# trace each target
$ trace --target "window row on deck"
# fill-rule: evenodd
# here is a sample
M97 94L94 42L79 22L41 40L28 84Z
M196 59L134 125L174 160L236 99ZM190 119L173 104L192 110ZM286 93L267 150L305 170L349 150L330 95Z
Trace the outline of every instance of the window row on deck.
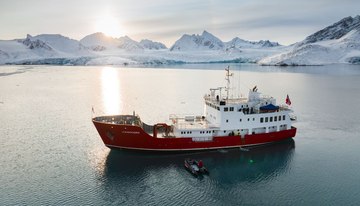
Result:
M249 106L247 105L241 105L241 109L240 106L237 110L238 112L247 111L249 112ZM220 107L208 102L206 102L206 105L213 108L218 110L219 111L220 111ZM228 112L231 111L229 112L235 111L235 107L224 107L223 110L224 112Z
M275 122L285 120L285 115L280 116L282 115L278 116L268 117L261 117L260 119L260 123L267 122Z
M265 119L265 122L275 122L285 120L285 115L278 115L280 116L265 117L261 117L260 119L260 123L263 123ZM253 120L251 121L255 121L255 118L251 118L247 118L248 123L250 120L251 119ZM228 121L230 120L226 119L226 123L230 122ZM240 119L240 121L241 123L243 119Z
M215 133L215 130L211 130L213 131L200 131L200 134L208 134ZM192 134L192 131L182 131L179 133L184 134Z

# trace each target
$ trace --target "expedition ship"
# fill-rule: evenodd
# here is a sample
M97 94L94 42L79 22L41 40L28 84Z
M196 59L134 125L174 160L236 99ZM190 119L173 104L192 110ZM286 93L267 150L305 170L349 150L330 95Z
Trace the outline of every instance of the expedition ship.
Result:
M286 105L281 105L277 106L276 101L273 97L262 95L258 90L256 86L250 90L247 98L229 98L230 82L231 73L227 67L226 74L227 86L210 89L210 93L204 96L204 105L205 109L203 115L170 115L171 124L161 123L150 125L142 122L139 116L134 113L130 115L99 116L92 118L94 124L105 145L110 148L118 148L138 150L161 151L180 151L220 149L252 146L272 143L294 137L296 133L296 128L292 126L292 120L294 120L293 111L288 107L291 103L289 97L286 98Z

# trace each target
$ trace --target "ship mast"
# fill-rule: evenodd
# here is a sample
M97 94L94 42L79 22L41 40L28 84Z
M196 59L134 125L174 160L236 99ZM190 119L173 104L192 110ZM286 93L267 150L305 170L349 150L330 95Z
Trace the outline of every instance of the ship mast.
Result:
M226 73L226 75L225 80L227 81L227 85L225 89L226 89L227 93L226 99L227 101L229 97L230 83L230 76L234 75L232 74L234 73L230 73L229 65L226 69L225 67Z

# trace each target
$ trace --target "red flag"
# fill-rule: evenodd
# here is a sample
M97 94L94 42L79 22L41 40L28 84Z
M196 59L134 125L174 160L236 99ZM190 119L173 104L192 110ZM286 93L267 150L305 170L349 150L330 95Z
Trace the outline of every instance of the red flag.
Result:
M291 101L288 95L287 95L286 99L286 103L287 105L291 105Z

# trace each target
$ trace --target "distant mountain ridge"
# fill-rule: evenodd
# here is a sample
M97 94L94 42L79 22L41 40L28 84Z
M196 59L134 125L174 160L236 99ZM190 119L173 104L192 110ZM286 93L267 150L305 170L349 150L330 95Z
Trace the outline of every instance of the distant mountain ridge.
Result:
M97 33L91 34L86 36L82 39L80 40L80 44L81 43L95 51L102 51L106 49L123 49L129 51L138 51L146 49L156 50L161 49L166 49L166 46L162 43L149 40L142 40L139 42L136 41L127 36L116 38L110 37L105 35L105 34L99 32Z
M180 39L176 41L172 47L171 46L170 51L177 51L198 50L216 50L223 49L225 45L224 44L221 40L213 35L206 31L203 31L202 35L192 34L193 35L184 34Z
M199 34L184 34L168 49L163 43L145 39L138 42L127 36L117 38L109 37L102 33L95 33L86 36L79 41L57 34L43 34L34 36L28 35L24 39L6 40L0 40L0 64L33 64L102 65L157 64L190 63L258 63L262 65L318 65L336 63L360 64L360 16L347 17L310 35L300 42L287 46L283 46L278 43L267 40L250 41L235 37L226 43L206 30Z
M145 39L144 39L139 42L142 47L146 49L153 50L167 49L166 45L162 44L164 43L159 42L155 42L151 40Z
M92 48L94 48L100 46L107 48L112 47L116 47L117 41L115 38L109 37L104 34L105 33L98 32L86 36L79 41L79 42L85 46Z
M170 49L170 51L178 51L201 50L228 50L232 49L251 48L260 48L271 47L282 46L277 42L271 42L268 40L261 40L257 42L253 41L249 41L241 39L238 37L233 38L230 42L223 42L217 37L207 31L203 31L201 35L194 34L190 35L189 34L185 34L178 40L175 43Z
M283 46L276 42L272 42L268 40L253 41L249 41L241 39L237 37L235 37L230 41L225 43L225 44L227 47L228 48L257 48L272 47Z

